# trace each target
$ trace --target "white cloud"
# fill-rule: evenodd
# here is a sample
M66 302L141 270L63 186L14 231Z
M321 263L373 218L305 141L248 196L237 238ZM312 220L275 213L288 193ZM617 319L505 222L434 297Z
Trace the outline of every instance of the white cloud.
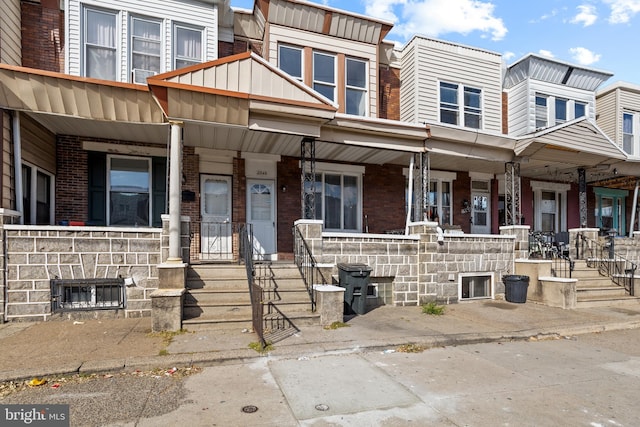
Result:
M516 54L515 53L510 51L507 51L502 55L504 59L508 61L509 60L515 57Z
M545 14L541 16L537 19L534 19L528 22L532 23L538 23L542 21L544 21L553 17L557 15L558 14L558 10L557 9L553 9L550 13Z
M554 58L555 57L552 52L547 50L541 49L540 48L539 53L538 51L539 55L550 58Z
M576 24L581 24L585 27L587 27L594 24L598 17L596 11L596 6L592 5L585 4L577 6L579 13L569 22Z
M482 32L481 36L489 36L494 40L502 40L508 31L502 19L495 16L495 4L486 1L474 0L366 0L365 5L365 14L390 21L396 23L393 32L405 38L410 37L415 34L421 34L436 37L449 33L455 33L468 34L475 31ZM403 22L399 23L398 15L402 18Z
M602 56L593 52L583 47L570 48L569 51L575 61L582 65L590 65L599 61Z
M604 0L605 3L610 4L611 10L611 14L608 19L610 23L614 24L625 23L629 22L640 10L640 0Z

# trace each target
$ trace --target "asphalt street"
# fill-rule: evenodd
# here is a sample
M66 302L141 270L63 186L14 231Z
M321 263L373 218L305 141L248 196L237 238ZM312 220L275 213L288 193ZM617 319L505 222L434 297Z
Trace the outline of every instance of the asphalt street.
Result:
M477 344L421 350L415 347L391 347L385 350L364 352L344 351L318 353L295 357L267 356L251 361L177 372L127 372L76 379L54 388L50 384L13 393L0 399L1 403L70 404L72 426L314 426L559 426L635 426L640 416L637 400L640 389L640 330L635 329L540 340Z

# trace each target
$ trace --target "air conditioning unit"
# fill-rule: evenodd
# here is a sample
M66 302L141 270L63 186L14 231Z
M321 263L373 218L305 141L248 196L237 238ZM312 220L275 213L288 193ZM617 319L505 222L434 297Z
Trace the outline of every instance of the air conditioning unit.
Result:
M133 69L132 72L132 79L133 83L142 84L147 84L147 78L149 77L157 74L157 72L148 70L140 69Z

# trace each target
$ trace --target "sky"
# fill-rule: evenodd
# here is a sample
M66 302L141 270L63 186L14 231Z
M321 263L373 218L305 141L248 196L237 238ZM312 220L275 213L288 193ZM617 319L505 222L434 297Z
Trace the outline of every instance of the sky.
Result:
M487 0L306 0L334 8L382 19L395 25L386 38L401 47L416 34L480 48L501 54L508 65L530 53L552 57L562 61L585 66L614 74L602 87L618 81L623 81L640 85L640 0ZM231 6L252 9L254 0L230 0Z

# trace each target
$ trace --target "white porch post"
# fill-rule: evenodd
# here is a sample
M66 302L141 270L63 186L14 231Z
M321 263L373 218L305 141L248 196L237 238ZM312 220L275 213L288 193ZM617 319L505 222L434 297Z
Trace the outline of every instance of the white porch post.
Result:
M181 226L181 194L182 160L182 149L181 151L183 122L170 121L171 129L170 148L169 193L169 251L167 263L176 262L182 263L181 250L181 238L180 234Z
M632 238L634 230L636 217L636 213L638 204L638 196L640 184L640 179L636 179L636 184L634 192L634 196L632 206L632 211L630 224L629 229L629 235L628 237Z
M20 224L25 224L23 200L22 166L21 132L20 131L20 114L18 111L14 111L12 122L14 158L14 173L15 185L16 209L20 214ZM26 220L30 221L30 218Z

